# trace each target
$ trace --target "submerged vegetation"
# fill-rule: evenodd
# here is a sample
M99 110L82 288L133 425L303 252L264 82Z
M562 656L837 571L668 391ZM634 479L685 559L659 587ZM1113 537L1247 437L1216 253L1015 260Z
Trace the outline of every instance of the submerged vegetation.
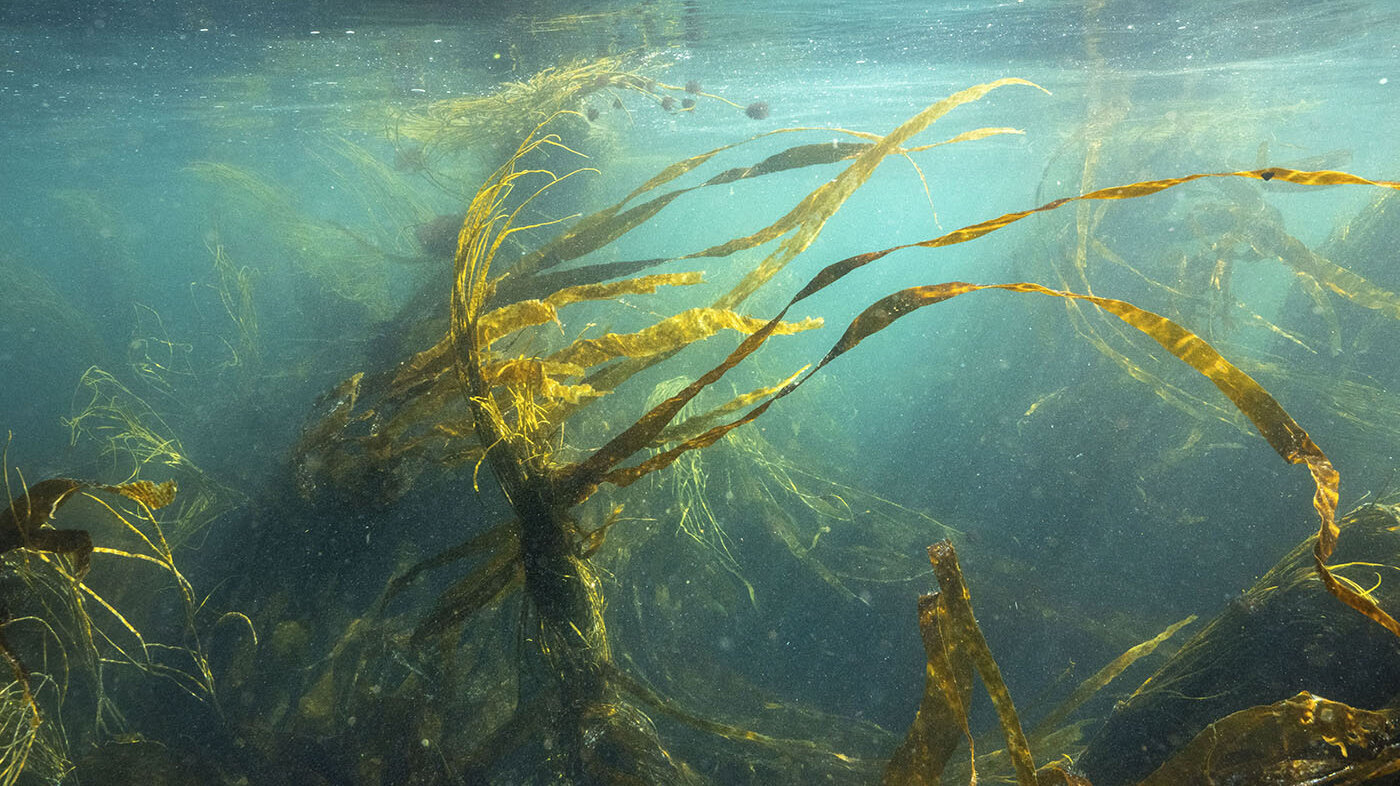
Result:
M168 763L171 781L288 779L306 784L852 782L1181 783L1208 779L1365 781L1400 769L1391 685L1368 689L1314 662L1360 641L1379 671L1394 665L1393 507L1374 503L1339 518L1340 472L1267 386L1293 378L1287 358L1236 339L1242 325L1294 353L1360 355L1400 317L1400 297L1365 277L1365 260L1388 238L1400 184L1318 167L1270 165L1266 146L1251 169L1151 171L1120 185L1097 182L1113 151L1100 133L1051 165L1073 160L1080 189L934 236L813 263L824 230L890 156L958 152L1021 130L988 125L921 140L952 113L994 95L1045 90L1018 77L972 86L927 105L887 133L826 128L820 141L773 147L814 129L772 129L669 164L606 207L577 184L604 179L610 158L583 155L606 114L694 111L704 101L757 121L770 117L766 101L741 104L606 57L549 68L486 94L391 108L381 140L331 138L309 166L350 195L352 218L329 214L249 167L208 160L186 170L220 196L204 243L213 264L190 289L217 333L215 363L191 364L195 341L173 338L155 308L141 306L124 370L84 372L67 427L110 484L55 477L17 487L0 519L7 624L0 645L14 678L0 694L0 782L57 781L79 764L74 737L101 752L88 767L112 767L114 741L133 744L137 771ZM1218 422L1308 470L1317 531L1111 710L1100 694L1196 620L1136 620L1097 649L1118 651L1088 677L1048 686L1028 729L973 607L973 596L1037 608L1010 547L978 541L974 524L949 525L797 437L801 427L835 444L865 426L864 397L838 392L841 411L782 418L797 391L841 382L840 358L918 311L978 292L1046 295L1116 378L1056 387L1030 402L1015 430L1033 430L1072 411L1091 385L1117 384L1168 409L1110 423L1116 431L1155 441L1146 419L1167 423L1152 466L1166 469L1221 446L1203 436ZM840 632L810 628L906 598L926 659L923 700L905 732L811 698L832 683L785 691L764 682L766 660L802 637L835 649ZM325 383L272 488L240 495L191 454L158 401L177 409L199 395L255 409L281 396L274 382ZM851 291L857 273L927 260L1020 223L1046 244L1013 282L971 283L933 275L868 302L827 340L817 294ZM381 334L370 350L287 369L258 309L267 274L241 262L284 253L299 297L323 299ZM213 720L194 750L209 766L191 773L127 730L108 671L119 666L172 684ZM1364 187L1384 195L1318 251L1293 236L1260 192L1263 187ZM815 171L820 179L747 227L702 226L721 235L684 248L658 226L707 196L776 190ZM1400 405L1381 379L1308 382L1337 421L1391 435ZM1262 643L1307 615L1312 628L1291 657L1305 693L1270 696L1233 642L1237 626ZM1282 263L1300 283L1312 320L1297 326L1236 297L1232 270L1256 261ZM1168 267L1118 249L1163 192L1209 194L1171 207L1183 232L1161 245ZM250 576L230 597L201 597L176 563L214 541ZM50 308L73 335L92 331L40 275L17 275L9 298L29 309ZM1186 521L1141 472L1135 490L1152 521ZM70 673L81 671L87 726L63 719ZM974 714L974 670L990 696L1000 734L989 736ZM119 526L79 529L56 517L60 505L86 496L87 517ZM1092 625L1046 611L1023 639L1056 626L1089 637ZM860 651L829 682L861 686L874 659ZM246 519L257 536L232 548L217 533ZM1053 327L1024 333L1039 353L1055 353ZM827 351L798 362L769 344L811 348L820 339ZM1103 99L1085 126L1123 123ZM1172 129L1144 128L1122 138L1148 146ZM100 199L65 195L64 203L101 217ZM929 202L940 182L914 167ZM1212 522L1210 538L1231 539L1228 522ZM899 385L895 372L857 384ZM1348 308L1372 320L1353 333ZM110 565L152 567L159 579Z
M1245 178L1310 185L1350 184L1395 187L1346 174L1278 168L1199 174L1100 189L971 225L927 241L857 255L822 268L770 321L753 320L729 309L744 302L814 241L824 224L888 154L907 154L906 141L951 110L1002 86L1030 83L1011 79L968 89L929 107L888 135L845 144L792 147L755 165L727 170L698 187L728 183L812 165L848 162L845 169L768 227L708 248L663 258L552 269L612 243L650 219L690 188L631 204L725 151L702 154L667 168L612 207L579 219L558 238L517 258L503 273L492 268L510 236L556 222L517 226L521 211L581 169L560 175L522 163L544 150L574 153L543 123L474 196L457 240L451 321L446 336L365 390L359 373L332 397L339 404L301 443L301 463L340 467L398 461L426 441L470 470L475 483L488 466L515 517L405 570L391 585L388 600L426 572L472 558L478 566L442 593L409 640L422 646L435 638L444 654L455 649L477 614L522 589L525 636L547 673L460 764L463 769L489 769L540 732L555 741L551 758L570 779L592 782L689 782L699 776L665 749L644 709L727 739L767 740L790 757L804 746L692 715L627 673L617 662L604 611L605 589L592 557L629 538L621 504L589 528L572 512L606 484L621 487L694 456L765 413L837 357L918 308L985 288L1038 293L1092 304L1145 334L1215 384L1287 462L1306 464L1315 481L1319 534L1313 546L1315 572L1332 595L1397 634L1400 628L1365 590L1327 566L1336 541L1337 473L1321 450L1264 389L1195 334L1165 317L1118 300L1024 283L983 285L955 282L905 289L869 305L818 363L782 381L697 412L692 401L758 350L769 337L814 326L784 321L793 307L852 272L905 248L936 248L970 241L1037 213L1073 204L1144 197L1204 178ZM936 781L959 736L972 740L967 712L973 665L993 693L1019 782L1034 783L1038 776L1011 700L972 616L951 546L930 550L943 592L928 598L923 626L931 674L923 711L885 777L895 783ZM637 332L571 340L552 328L568 304L656 291L659 285L698 285L700 276L688 273L633 275L664 264L731 254L783 238L777 247L708 308L683 311ZM748 334L734 351L707 372L669 384L630 426L613 429L591 450L565 438L565 429L631 378L722 327ZM744 586L750 602L758 603L695 479L705 473L688 459L672 498L683 508L675 525ZM1035 739L1041 744L1079 704L1189 621L1173 626L1088 681ZM833 588L846 589L836 574L811 556L821 532L807 545L788 532L774 530L783 545ZM869 761L828 749L824 766L869 774ZM963 133L948 141L969 141L1011 130L1000 128ZM349 426L373 422L362 434Z

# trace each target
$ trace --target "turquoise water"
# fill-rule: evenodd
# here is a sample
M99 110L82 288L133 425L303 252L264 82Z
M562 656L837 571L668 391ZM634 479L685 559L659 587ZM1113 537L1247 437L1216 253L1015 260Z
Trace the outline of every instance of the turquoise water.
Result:
M365 387L343 439L392 432L388 379L443 336L451 290L452 234L473 193L541 114L448 145L412 125L442 101L493 94L543 72L606 56L659 88L590 90L549 127L567 146L526 162L559 173L590 167L531 202L525 223L562 222L514 236L499 256L507 261L624 196L670 163L742 141L675 185L689 185L798 145L874 138L959 89L1012 76L1026 80L954 109L906 146L935 143L981 127L1003 132L885 159L807 249L738 310L767 321L823 266L1102 187L1201 173L1284 167L1396 180L1395 91L1400 88L1400 13L1383 2L1122 2L479 4L310 3L298 10L175 2L7 4L0 18L0 428L8 429L11 496L42 477L178 479L182 503L161 514L189 593L169 573L99 550L88 581L151 640L209 655L207 676L170 678L164 667L203 676L195 657L135 656L129 628L86 595L103 635L85 644L71 620L13 636L47 729L64 729L68 744L43 743L80 767L70 782L144 782L113 764L139 734L135 768L165 766L169 782L378 783L547 782L558 765L548 685L518 585L438 646L408 640L443 592L491 555L436 572L379 612L385 583L411 565L513 516L478 458L452 454L460 399L415 422L432 433L384 461L311 451L320 418L351 400L332 389L360 371ZM620 492L608 487L576 512L588 528L625 509L596 555L616 664L691 715L816 747L749 747L648 706L662 741L712 782L871 782L913 718L924 686L914 598L937 588L922 548L952 535L984 633L1029 727L1102 664L1189 614L1202 618L1084 708L1084 739L1204 621L1242 606L1241 593L1318 527L1307 470L1287 464L1208 380L1109 316L1041 296L983 291L913 313L830 364L736 435ZM1395 219L1380 187L1214 178L1137 199L1064 205L956 247L900 250L797 305L787 318L822 317L824 327L775 340L696 401L703 410L818 362L865 306L901 288L949 281L1020 282L1126 300L1180 322L1260 381L1341 471L1341 512L1393 492L1397 430ZM720 258L675 259L769 226L846 166L836 162L696 190L579 264L667 258L646 272L704 271L707 284L563 309L558 324L504 350L522 356L586 335L633 331L718 297L776 243ZM724 330L567 418L555 459L578 461L738 343ZM88 529L99 549L146 549L93 503L65 507L53 526ZM60 618L65 604L11 588L11 617ZM45 644L70 651L76 688L62 697ZM1375 709L1394 698L1381 679L1335 697ZM1345 672L1347 643L1325 641L1309 656ZM1310 686L1305 675L1280 674L1275 701ZM972 728L995 735L993 709L978 698ZM1378 567L1346 574L1364 588L1392 577ZM32 764L29 778L58 780L66 766ZM434 246L422 234L439 215L449 217ZM535 719L496 737L515 712Z

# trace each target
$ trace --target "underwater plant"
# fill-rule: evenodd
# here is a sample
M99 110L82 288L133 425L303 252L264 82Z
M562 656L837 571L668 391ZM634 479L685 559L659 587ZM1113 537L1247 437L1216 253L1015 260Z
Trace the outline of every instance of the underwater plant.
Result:
M71 648L72 659L91 668L98 696L96 716L99 724L113 709L103 705L99 660L115 656L154 673L169 667L152 658L143 637L117 609L85 583L94 552L156 563L178 580L182 589L189 589L167 552L150 540L132 521L154 522L150 512L167 506L177 493L174 481L157 484L142 479L112 486L57 476L28 485L0 511L0 557L7 572L20 576L28 592L21 594L7 587L3 600L4 628L19 622L36 623L56 647L66 672ZM66 750L68 730L41 708L32 684L35 677L7 634L0 633L0 655L8 664L14 679L0 693L0 727L6 731L0 748L0 783L15 784L24 773L56 780L72 768ZM131 552L95 544L87 530L54 528L49 524L59 509L74 498L100 491L128 499L138 504L141 514L129 517L108 506L114 518L146 541L150 551ZM127 654L120 644L89 616L88 602L110 614L146 652ZM44 672L39 679L44 686L56 688L55 711L69 690L67 675L47 673L51 655L44 647ZM11 609L37 601L43 612L13 619ZM170 667L166 676L190 677L189 688L200 684L198 678ZM98 655L98 641L105 641L111 652ZM46 567L28 564L31 553ZM191 649L197 662L203 656ZM7 488L9 465L5 462ZM63 563L49 557L64 557Z
M644 709L725 738L802 746L694 716L637 680L617 661L604 617L604 586L591 559L605 545L626 537L620 506L590 528L576 511L603 486L624 487L715 444L764 414L840 356L909 313L962 295L989 290L1044 295L1093 306L1153 341L1215 385L1285 461L1309 468L1319 529L1311 548L1313 570L1329 594L1397 635L1400 627L1367 590L1339 576L1328 563L1337 542L1338 474L1325 453L1268 392L1203 338L1167 317L1121 300L1030 283L975 284L956 281L901 289L865 307L821 360L783 380L696 413L690 405L773 337L814 328L814 321L786 322L791 309L850 274L904 249L939 248L972 241L1033 215L1065 207L1140 198L1203 179L1400 188L1400 184L1336 172L1273 168L1192 174L1101 188L963 227L934 238L851 256L821 268L771 319L755 319L734 310L810 246L828 220L886 157L915 151L907 142L948 112L999 87L1032 83L1008 78L964 90L928 107L885 136L849 134L859 141L799 146L638 203L638 199L706 163L734 144L675 163L610 207L577 220L563 234L503 265L499 256L513 236L561 223L556 218L525 225L520 219L535 200L583 168L562 175L524 163L542 151L574 154L543 122L475 194L457 237L450 323L445 337L388 372L354 375L329 396L331 411L305 433L296 453L305 491L325 481L355 483L418 460L470 468L474 486L487 467L514 517L403 570L384 594L386 604L424 574L469 559L481 563L443 593L412 633L411 644L452 648L467 621L519 588L527 599L524 637L550 674L537 695L520 699L451 771L485 772L538 731L555 740L550 758L565 776L583 782L690 782L699 776L667 751ZM1020 783L1038 778L1024 736L971 613L950 545L929 550L944 592L920 605L931 670L925 706L944 720L926 722L943 741L907 744L886 773L891 782L934 782L959 735L971 741L966 716L972 662L993 693ZM749 235L672 257L566 266L642 225L688 191L805 167L850 162L778 220ZM686 310L632 333L568 339L548 330L567 306L700 283L697 273L641 273L667 263L732 255L780 239L779 245L710 306ZM726 328L746 334L735 349L710 369L672 386L627 427L609 429L595 449L565 441L565 427L588 429L586 413L639 373ZM1052 719L1060 718L1187 622L1183 621L1104 668ZM971 141L1014 130L988 127L956 135L947 142ZM827 759L866 773L870 763L827 751ZM930 639L930 624L942 614L956 627ZM967 645L978 655L956 667L947 658ZM795 556L811 551L787 537ZM1055 729L1038 729L1032 736L1042 740ZM709 547L723 554L723 535Z

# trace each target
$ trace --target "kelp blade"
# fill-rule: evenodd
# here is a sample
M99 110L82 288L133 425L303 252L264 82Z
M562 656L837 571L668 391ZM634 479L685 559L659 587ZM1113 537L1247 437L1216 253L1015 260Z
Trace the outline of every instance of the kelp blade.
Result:
M164 507L174 500L177 489L174 479L158 484L143 479L116 485L105 485L77 479L59 477L48 479L32 484L10 502L8 507L0 511L0 552L26 547L52 552L73 554L78 564L79 573L85 573L87 560L92 550L91 540L86 532L79 530L60 530L45 528L60 507L76 493L85 490L104 491L126 497L152 510Z
M830 264L814 275L765 327L750 335L725 359L685 389L653 408L582 462L572 468L567 483L571 496L582 500L602 481L626 486L643 475L669 465L684 452L711 444L726 432L761 415L772 402L792 391L802 380L793 383L737 421L717 428L662 453L635 467L615 469L616 465L653 442L686 403L760 348L793 306L859 269L900 250L917 247L934 248L968 242L1034 214L1055 209L1071 203L1088 200L1115 200L1148 196L1176 186L1205 178L1240 178L1267 181L1278 180L1305 185L1368 185L1400 190L1400 182L1373 180L1343 172L1294 170L1275 168L1219 173L1199 173L1173 178L1140 182L1092 191L1079 196L1060 198L1028 210L1009 213L990 220L972 224L932 239L859 254ZM1330 542L1322 551L1330 555Z
M1131 648L1080 684L1070 696L1040 721L1030 734L1031 739L1038 742L1054 732L1065 719L1086 701L1111 682L1136 661L1151 654L1163 643L1180 630L1197 619L1195 614L1173 624L1154 637Z
M1252 421L1266 440L1286 462L1307 465L1315 484L1314 506L1321 523L1314 551L1315 565L1326 588L1340 600L1400 637L1400 624L1367 596L1338 581L1326 565L1340 532L1334 520L1338 497L1339 473L1302 427L1255 380L1229 362L1200 337L1167 318L1119 300L1056 290L1025 282L989 285L950 282L942 284L909 288L883 298L858 315L818 368L857 345L865 338L915 310L973 291L992 289L1042 294L1090 302L1145 334L1211 381Z
M941 591L919 598L919 621L928 660L925 693L919 712L903 744L886 768L884 784L939 784L944 767L955 746L959 729L968 740L971 760L976 761L968 719L972 669L976 669L996 709L1020 786L1037 786L1036 768L1011 697L972 611L970 598L952 542L944 540L927 549ZM971 768L970 783L978 783L975 766Z
M921 595L918 601L918 621L926 656L926 682L920 706L905 738L888 763L881 782L889 786L936 786L960 739L967 739L969 746L969 765L975 773L975 747L967 716L972 690L972 661L967 656L951 657L951 651L961 645L960 640L946 642L939 619L947 615L944 593Z
M1204 730L1138 786L1173 786L1190 783L1240 783L1289 785L1307 783L1359 783L1400 771L1394 711L1367 711L1302 692L1289 699L1232 713Z
M806 376L790 384L739 419L719 426L635 465L617 469L609 468L647 443L632 445L644 435L652 439L691 398L759 348L792 306L854 271L902 248L949 245L977 238L1034 213L1055 208L1076 200L1132 198L1157 193L1173 186L1208 177L1243 177L1317 185L1361 184L1400 189L1400 183L1367 179L1341 172L1324 171L1308 172L1274 168L1230 173L1205 173L1102 189L1077 197L1063 198L1031 210L1012 213L926 241L854 256L828 266L810 280L770 323L748 337L727 358L674 397L659 405L574 469L571 481L582 492L602 480L622 486L669 464L685 451L706 447L733 429L755 419L837 357L909 312L968 292L989 289L1038 293L1091 302L1148 336L1214 383L1256 427L1286 462L1307 465L1315 485L1313 505L1321 523L1313 554L1319 575L1330 594L1400 637L1400 624L1366 595L1338 581L1326 565L1340 533L1335 521L1340 475L1307 433L1260 384L1229 362L1200 337L1167 318L1119 300L1056 290L1030 283L983 285L954 282L906 289L879 300L855 318L839 341Z

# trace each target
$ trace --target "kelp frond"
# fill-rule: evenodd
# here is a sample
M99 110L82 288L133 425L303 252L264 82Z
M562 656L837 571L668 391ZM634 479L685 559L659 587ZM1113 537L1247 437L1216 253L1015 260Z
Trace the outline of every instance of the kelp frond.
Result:
M1115 200L1141 197L1204 178L1249 178L1264 181L1278 180L1303 185L1368 185L1400 190L1400 182L1372 180L1343 172L1290 170L1277 167L1233 172L1203 173L1100 189L1075 197L1061 198L1032 209L1007 214L927 240L853 256L827 266L810 279L772 320L748 336L727 358L672 397L659 404L584 461L570 468L567 487L576 500L586 498L601 481L625 487L646 474L668 466L687 451L707 447L734 429L761 416L777 400L789 394L834 359L911 311L969 292L990 289L1040 293L1093 304L1140 331L1213 382L1254 425L1286 462L1307 465L1315 485L1314 506L1320 521L1314 556L1318 574L1330 594L1400 637L1400 624L1366 595L1339 581L1326 566L1340 532L1335 520L1340 475L1310 437L1257 382L1228 361L1206 341L1170 319L1119 300L1050 289L1033 283L981 285L956 282L905 289L877 301L855 318L835 346L806 375L790 383L738 419L715 427L629 467L616 465L652 442L690 400L756 351L775 332L790 308L848 275L899 250L916 247L935 248L971 241L1036 213L1085 200Z

